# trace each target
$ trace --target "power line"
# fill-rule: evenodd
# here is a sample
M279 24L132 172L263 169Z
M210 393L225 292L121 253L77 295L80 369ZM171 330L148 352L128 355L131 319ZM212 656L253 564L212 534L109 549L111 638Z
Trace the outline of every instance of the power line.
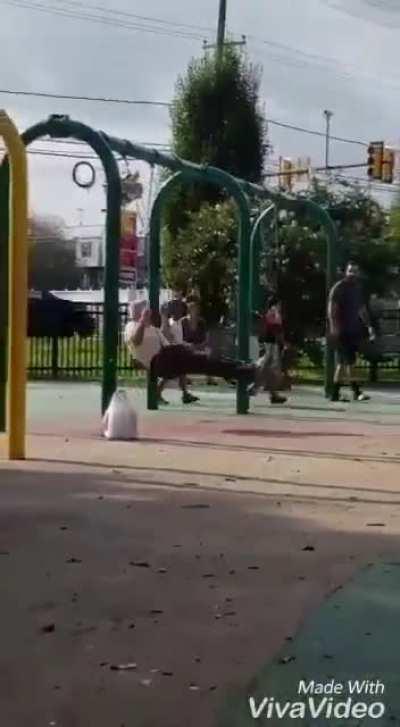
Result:
M206 33L213 33L213 27L171 21L161 18L140 15L116 8L109 9L103 5L88 5L78 0L53 0L57 3L61 4L61 8L53 8L54 12L66 12L73 13L72 8L82 9L86 11L99 12L106 16L113 18L119 17L130 18L155 24L155 31L159 25L174 29L174 33L180 32L179 28L194 31L202 31ZM345 69L337 58L328 57L318 53L311 53L298 48L256 36L247 36L257 43L285 54L291 54L303 61L314 66L323 63L324 67L347 79L351 78L349 72L369 79L378 80L378 77L370 74L360 73L360 68L346 63ZM44 7L37 4L32 7L37 10ZM283 63L282 58L273 57L273 59ZM339 70L335 70L332 66L339 66ZM18 0L26 4L28 0ZM383 79L385 83L389 80ZM381 76L378 81L382 81ZM290 65L294 64L288 61Z
M82 9L86 11L99 12L106 16L113 18L117 17L130 18L135 20L163 26L169 28L173 28L175 32L180 28L192 31L201 31L207 33L214 33L213 27L196 24L184 23L151 16L140 15L124 10L120 10L117 8L108 8L103 5L86 4L79 0L54 0L55 4L60 4L62 8L52 8L56 11L62 10L72 12L74 8ZM248 35L247 37L257 43L274 49L279 52L293 54L308 63L320 63L337 66L343 68L342 75L348 77L349 71L345 69L351 69L353 73L356 73L370 79L381 80L381 77L373 76L370 74L360 73L360 69L352 64L346 63L344 68L342 63L336 58L325 56L319 53L311 53L300 48L288 45L269 39L262 38L254 35ZM41 6L36 3L33 7L40 8L45 6ZM19 2L26 2L29 0L19 0Z
M92 5L88 6L77 0L53 0L57 3L61 3L61 7L47 6L33 3L26 0L0 0L4 4L67 17L78 20L84 20L133 30L190 39L201 40L203 36L189 31L202 31L208 33L213 32L211 27L170 21L154 17L138 15L124 10L110 9L100 5ZM354 75L398 88L400 83L400 78L384 78L363 73L355 66L347 64L347 68L337 69L331 66L340 66L340 62L336 58L327 57L317 53L310 53L297 48L253 35L249 36L254 42L276 50L281 53L294 55L295 59L282 59L282 56L274 56L269 54L270 60L299 68L317 64L325 70L330 71L350 81ZM137 21L144 21L154 25L122 22L120 18L131 18Z
M393 27L398 27L398 20L393 17L395 11L398 11L398 6L394 7L392 3L390 3L389 7L382 7L383 0L375 1L377 0L368 0L364 5L367 11L377 9L385 14L390 14L390 17L386 19L381 16L380 20L376 15L373 17L365 17L362 12L360 12L355 9L348 7L348 3L342 4L335 2L332 0L323 0L324 3L330 8L348 15L359 20L360 19L365 22L382 27L393 29Z
M0 94L30 97L47 98L66 100L71 100L97 102L118 104L139 105L148 106L169 107L171 103L159 101L138 100L130 99L124 99L101 97L94 97L74 95L61 94L33 91L22 91L10 89L0 89Z
M155 27L145 25L137 23L130 23L124 20L113 19L103 16L80 11L78 12L71 9L64 8L58 8L31 3L26 0L1 0L1 3L15 7L32 10L52 15L64 17L76 20L80 20L92 22L103 25L116 27L125 30L131 30L144 32L154 34L193 40L202 40L203 36L198 33L197 34L184 31L172 31L167 28Z
M309 53L298 48L267 39L263 39L253 35L248 35L247 38L258 45L263 45L270 61L286 65L298 69L311 67L315 70L317 65L322 70L330 72L346 80L351 81L356 77L363 78L367 81L388 85L397 89L400 84L400 76L379 76L365 72L357 66L348 63L344 64L337 59L316 53ZM274 56L273 51L282 54ZM291 58L285 57L289 55L295 56Z
M133 18L137 20L150 22L163 25L170 26L175 28L180 27L192 30L198 30L213 33L214 29L209 26L203 26L168 20L151 16L143 16L124 10L120 10L116 8L108 8L103 5L86 4L77 0L53 0L56 2L60 2L64 5L75 6L81 7L87 10L99 11L109 15L120 15L118 16Z
M322 137L326 136L325 132L310 129L285 122L281 122L276 120L267 118L266 120L268 124L274 125L280 127L285 128L307 134ZM364 147L368 147L370 145L368 143L360 140L330 135L330 139L340 142L353 144L360 145Z
M90 102L98 102L115 104L138 105L168 107L172 105L170 102L158 101L136 100L123 98L83 96L51 93L34 91L22 91L10 89L0 89L0 94L44 98L49 98L65 100L74 100ZM280 127L295 131L325 138L325 133L320 131L269 118L266 118L267 123ZM331 136L330 138L335 141L368 147L369 143L358 139L353 139L337 136Z
M149 16L144 16L115 8L110 9L100 5L92 5L88 6L78 0L54 0L61 7L47 6L33 3L28 0L0 0L7 4L71 18L101 23L132 30L199 40L203 38L197 32L213 33L213 29L208 26L203 26L176 22ZM379 77L360 72L357 67L346 64L350 71L345 68L341 69L339 61L335 58L327 57L317 53L311 53L269 39L265 39L252 35L250 37L253 41L266 47L274 49L281 53L294 55L295 59L284 59L280 56L269 55L270 60L285 64L297 68L306 67L312 65L314 69L317 62L325 70L330 71L350 81L355 74L368 80L372 80L398 87L400 80ZM131 18L137 20L134 24L121 21L121 18ZM137 21L144 21L153 25L137 24ZM338 70L331 66L340 66Z

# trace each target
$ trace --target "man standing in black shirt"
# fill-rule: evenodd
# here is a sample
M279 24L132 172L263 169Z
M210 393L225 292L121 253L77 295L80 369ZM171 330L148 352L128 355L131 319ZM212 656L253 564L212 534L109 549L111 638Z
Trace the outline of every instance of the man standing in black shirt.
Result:
M340 400L340 389L346 375L353 392L354 401L364 401L370 398L362 392L356 380L353 368L359 351L363 336L363 327L368 326L369 336L373 338L373 331L370 324L367 308L365 304L359 279L359 268L356 264L348 263L346 270L345 277L333 286L329 294L328 309L329 328L337 353L337 366L334 379L334 385L331 400L336 402Z

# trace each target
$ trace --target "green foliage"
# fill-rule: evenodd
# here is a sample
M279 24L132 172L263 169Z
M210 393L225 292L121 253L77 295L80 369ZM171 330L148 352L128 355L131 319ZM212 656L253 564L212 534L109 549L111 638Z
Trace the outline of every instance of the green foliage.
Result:
M172 130L172 149L178 156L196 163L216 166L236 176L255 182L261 181L267 142L267 132L265 120L259 99L260 76L259 69L249 63L243 53L232 47L226 47L221 62L217 62L216 53L207 53L201 58L192 60L185 74L178 78L171 114ZM189 212L198 210L203 202L215 203L224 200L224 192L211 186L187 185L183 189L176 190L165 210L166 227L171 234L171 242L187 222Z
M390 213L389 224L389 233L391 241L398 247L400 244L400 197L395 200Z
M273 265L276 271L275 282L284 305L289 338L308 351L310 357L316 361L320 354L315 355L313 340L319 336L324 335L326 315L326 241L323 231L301 218L290 214L284 216L279 225L279 235L280 249L274 251ZM349 259L358 262L364 275L365 291L367 298L373 292L383 295L391 281L391 272L399 263L400 257L398 247L387 235L386 215L381 206L360 188L343 186L329 187L315 180L306 197L326 208L337 225L339 240L338 262L342 268Z
M281 245L278 253L276 282L279 296L282 301L285 320L286 336L294 344L301 345L307 336L318 336L323 329L325 317L325 307L326 291L325 272L318 260L320 251L324 241L322 236L306 228L291 224L283 224L279 234Z
M391 267L398 265L400 249L388 238L387 216L383 208L363 190L357 186L349 187L343 186L332 193L325 187L325 193L327 197L326 206L337 226L339 237L340 251L339 262L342 267L350 260L356 261L360 266L364 279L365 292L367 297L372 293L384 295L390 281Z
M209 324L214 324L228 312L231 296L236 283L236 258L237 254L236 231L237 226L234 209L232 203L227 202L214 205L207 203L203 204L198 212L189 212L186 227L180 231L174 241L164 247L164 264L168 271L168 278L170 286L186 291L196 287L199 291L202 303L202 313Z
M342 183L331 187L323 184L316 179L305 196L326 209L336 224L338 233L341 252L341 263L345 263L352 255L359 254L363 243L372 240L381 240L384 236L386 220L384 211L377 201L372 198L359 186L350 186Z
M393 266L393 268L399 268L400 260L400 194L395 200L390 211L387 228L387 244L390 248L396 261Z
M185 75L178 79L172 110L173 149L176 154L192 161L217 166L237 176L256 182L261 179L266 145L266 128L263 114L259 106L259 93L260 77L258 69L248 63L244 55L236 49L227 47L219 65L215 54L207 54L200 59L192 60Z

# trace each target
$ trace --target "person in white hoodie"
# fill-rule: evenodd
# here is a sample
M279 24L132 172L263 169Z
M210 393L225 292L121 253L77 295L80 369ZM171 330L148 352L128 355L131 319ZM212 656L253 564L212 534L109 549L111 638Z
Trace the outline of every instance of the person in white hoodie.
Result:
M146 306L139 316L135 315L136 320L129 321L125 330L125 341L133 357L140 362L145 369L151 372L154 377L162 380L161 387L167 379L172 380L190 374L196 374L220 377L226 380L240 380L251 385L257 374L257 367L251 364L244 364L238 361L221 359L203 354L192 350L189 345L172 343L166 335L168 328L168 314L164 309L162 313L161 329L158 325L159 314L155 314ZM159 394L163 393L161 388Z
M137 361L147 370L146 362L140 359L131 343L132 338L137 327L148 305L147 301L142 301L138 303L133 303L129 308L130 319L125 329L124 335L124 339L132 355L133 359ZM162 338L164 345L170 345L179 344L179 337L175 338L175 332L168 324L163 314L163 320L162 331L158 327L150 326L151 330L147 331L147 343L151 346L151 339L157 341ZM193 403L199 399L192 395L188 390L187 382L185 376L178 376L179 385L182 392L182 402L185 404ZM167 405L170 403L163 397L163 391L168 379L162 378L158 385L158 390L159 404Z

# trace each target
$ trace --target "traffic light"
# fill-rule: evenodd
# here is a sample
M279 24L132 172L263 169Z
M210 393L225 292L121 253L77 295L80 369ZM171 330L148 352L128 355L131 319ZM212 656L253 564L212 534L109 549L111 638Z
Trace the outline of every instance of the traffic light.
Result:
M368 178L375 180L381 180L382 178L384 157L384 142L371 142L368 148Z
M382 182L389 184L393 184L394 171L395 159L395 155L393 151L389 149L385 149L383 157L382 176Z

